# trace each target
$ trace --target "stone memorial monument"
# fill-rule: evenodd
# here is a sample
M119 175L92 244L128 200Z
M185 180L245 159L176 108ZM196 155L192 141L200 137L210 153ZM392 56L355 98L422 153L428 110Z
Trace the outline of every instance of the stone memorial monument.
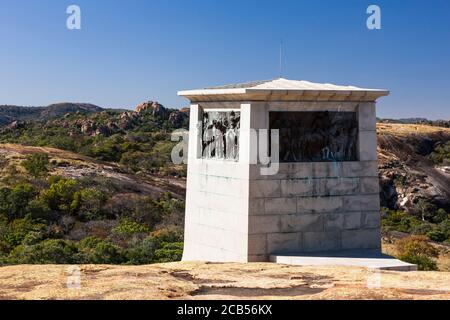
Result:
M380 252L380 224L375 105L377 98L388 95L389 91L280 79L254 82L178 92L191 101L185 230L185 242L183 260L193 260L227 262L251 262L268 261L275 255L368 249Z

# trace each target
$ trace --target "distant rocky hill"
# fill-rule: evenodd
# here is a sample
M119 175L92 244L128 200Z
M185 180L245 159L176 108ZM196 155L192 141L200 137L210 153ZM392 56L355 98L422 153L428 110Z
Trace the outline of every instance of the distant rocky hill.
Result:
M436 120L429 120L425 118L405 118L401 119L378 119L378 122L381 123L403 124L420 124L434 126L450 128L450 120L442 120L444 119Z
M105 109L92 104L80 103L58 103L43 107L30 107L6 105L0 105L0 125L7 125L17 121L34 121L39 120L44 121L61 117L69 113L77 113L87 114L100 112Z
M50 105L46 107L26 107L18 106L0 105L0 130L15 130L38 125L48 127L54 124L66 126L71 125L70 121L74 122L81 129L81 133L90 135L97 134L103 134L110 135L116 133L121 130L129 130L143 124L146 117L151 116L154 120L163 121L167 121L171 126L178 127L186 126L187 122L189 109L185 108L180 110L166 108L157 102L149 101L140 104L136 107L135 111L122 109L105 109L92 104L80 103L59 103ZM72 115L72 119L66 119Z

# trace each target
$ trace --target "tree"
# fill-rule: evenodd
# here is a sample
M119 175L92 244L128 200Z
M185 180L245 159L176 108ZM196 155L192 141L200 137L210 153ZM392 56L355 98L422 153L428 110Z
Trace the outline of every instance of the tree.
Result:
M144 264L149 264L153 262L156 246L155 240L151 237L148 237L143 240L138 242L130 247L127 251L126 256L129 264L135 264L133 265Z
M121 248L113 243L94 237L89 237L82 240L78 245L79 252L78 257L78 263L108 264L119 264L124 263L126 259Z
M163 242L160 248L156 250L155 251L155 255L154 259L156 263L163 263L176 261L180 261L182 257L183 249L183 244L182 242L178 242L172 243Z
M74 200L71 205L73 209L77 208L79 217L84 220L95 220L103 218L102 208L106 201L106 196L102 191L95 188L88 188L77 191L74 196Z
M422 221L427 221L432 222L435 215L436 215L437 207L426 200L424 199L420 199L417 204L417 208L421 217Z
M123 219L118 226L113 229L112 228L112 233L119 235L132 235L138 233L147 233L151 230L146 226L127 219Z
M74 202L75 198L75 194L78 190L78 184L76 180L70 179L61 179L56 182L52 183L49 189L45 190L42 194L42 198L52 210L59 211L64 214L68 214L72 213L76 211L78 202Z
M76 258L77 249L75 245L68 241L57 239L48 239L33 245L20 245L13 249L8 258L11 263L22 264L67 264L76 263L75 256Z
M26 215L29 202L36 197L37 193L36 189L30 184L25 183L16 185L13 189L4 189L0 190L0 210L4 212L10 221L14 219L22 218Z
M415 236L417 235L404 238L398 241L397 246L398 253L401 260L418 265L419 270L428 271L437 270L437 265L433 258L438 258L439 251L433 247L430 243L427 242L427 238L424 236Z
M45 153L36 153L34 154L28 155L24 161L22 162L22 166L26 169L29 174L36 178L40 177L46 174L47 174L48 170L49 162L49 158L47 154Z

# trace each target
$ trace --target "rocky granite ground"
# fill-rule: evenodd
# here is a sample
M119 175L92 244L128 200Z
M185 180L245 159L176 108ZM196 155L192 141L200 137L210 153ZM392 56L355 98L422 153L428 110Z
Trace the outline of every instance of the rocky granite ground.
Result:
M0 299L117 299L122 300L145 299L304 299L426 299L450 299L450 272L397 272L389 271L375 272L360 268L338 267L308 267L290 266L265 263L244 264L230 263L225 264L192 262L193 263L179 262L174 263L134 266L80 265L77 270L70 266L54 265L41 266L37 265L8 266L0 268ZM79 287L74 279L79 271Z
M426 199L440 207L450 210L450 168L443 165L437 165L430 160L429 156L438 144L448 143L450 139L450 129L446 128L423 125L403 124L388 124L382 123L377 125L378 141L378 154L382 205L389 208L409 211L417 204L420 199Z

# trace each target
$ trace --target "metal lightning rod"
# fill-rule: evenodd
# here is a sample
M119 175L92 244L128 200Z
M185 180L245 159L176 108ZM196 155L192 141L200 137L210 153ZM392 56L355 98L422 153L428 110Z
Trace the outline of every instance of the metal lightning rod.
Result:
M283 47L283 41L281 38L280 42L279 59L279 78L282 78L282 63Z

